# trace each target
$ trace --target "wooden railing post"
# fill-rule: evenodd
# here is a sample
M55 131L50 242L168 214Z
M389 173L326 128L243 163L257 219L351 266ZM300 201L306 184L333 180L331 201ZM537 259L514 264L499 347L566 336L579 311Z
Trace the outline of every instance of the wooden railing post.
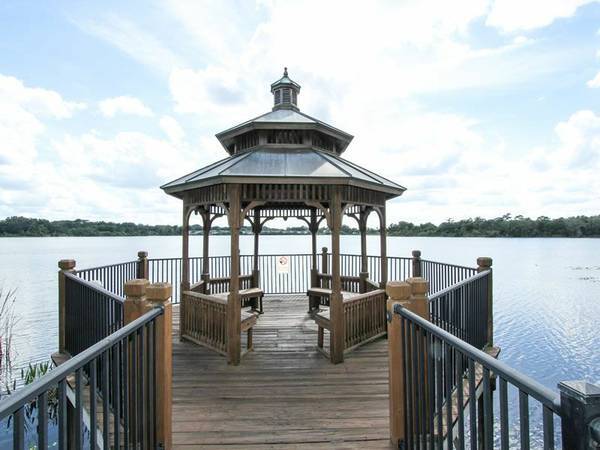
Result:
M600 386L583 381L564 381L557 384L560 391L560 402L563 413L561 419L562 441L562 448L576 450L585 450L598 448L600 445Z
M127 325L140 317L149 309L146 300L146 291L149 281L145 279L134 279L126 282L124 286L124 292L126 297L123 310L124 318L124 325ZM128 359L127 363L128 367L128 375L129 397L128 399L129 405L135 405L137 392L136 386L140 383L136 376L134 368L136 365L132 347L128 347ZM139 428L140 428L139 418L135 411L137 409L132 407L128 413L128 417L130 444L135 446Z
M366 272L361 271L359 274L359 292L362 293L366 293L368 289L367 288L367 281L369 274L370 273Z
M386 292L388 296L387 305L388 354L389 374L389 411L390 439L395 448L399 448L400 444L405 440L405 396L403 363L404 355L404 335L401 324L401 318L393 310L396 303L403 304L409 300L411 295L411 285L405 282L392 281L387 283Z
M172 304L170 300L172 293L172 286L168 283L153 283L146 288L146 298L150 307L163 307L163 315L156 317L155 330L155 353L156 375L155 380L156 390L156 434L157 442L162 445L161 449L168 450L172 449Z
M412 276L415 277L422 277L421 251L419 250L413 250L412 253Z
M329 270L328 265L328 248L326 247L322 247L322 251L321 258L322 258L321 265L321 273L323 274L327 274ZM326 288L330 288L330 284L328 280L324 279L321 279L321 286L316 286L319 287Z
M137 279L149 279L148 251L138 251L137 277Z
M63 259L58 262L58 266L60 270L58 274L58 292L59 308L58 306L59 314L59 353L65 353L66 340L66 281L65 272L75 272L76 261L71 259Z
M487 304L487 310L488 314L487 323L488 344L490 347L493 346L493 283L492 258L488 257L477 257L478 272L489 271L490 273L488 281Z

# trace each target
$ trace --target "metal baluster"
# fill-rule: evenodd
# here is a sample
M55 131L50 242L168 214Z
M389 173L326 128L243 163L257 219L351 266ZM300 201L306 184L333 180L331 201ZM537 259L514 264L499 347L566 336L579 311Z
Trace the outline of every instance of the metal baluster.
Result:
M509 450L509 436L508 409L508 390L507 381L500 377L499 380L499 390L500 412L500 442L502 450Z
M520 427L520 441L522 450L529 450L530 446L529 429L529 416L528 395L527 393L519 389L519 405Z

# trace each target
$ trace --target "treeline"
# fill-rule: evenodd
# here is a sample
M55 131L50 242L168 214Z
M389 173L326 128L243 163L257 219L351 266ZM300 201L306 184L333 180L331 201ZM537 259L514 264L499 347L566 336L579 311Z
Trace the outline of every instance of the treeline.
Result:
M485 237L600 237L600 216L581 216L553 219L543 216L534 219L507 214L493 219L473 218L455 221L450 219L438 225L430 223L418 224L402 221L388 226L388 235L393 236ZM100 221L90 221L81 219L54 221L21 217L10 217L0 221L0 237L89 236L165 236L181 234L181 226L171 225L146 225L127 222L119 223ZM279 228L263 227L262 235L304 235L309 233L307 226ZM228 227L214 226L210 233L214 235L229 235ZM358 229L343 225L341 234L359 234ZM190 234L202 234L201 225L190 225ZM240 234L252 234L251 228L246 226L241 229ZM320 228L319 234L329 234L328 228ZM368 229L369 234L379 233L376 229Z
M438 225L428 223L416 225L409 222L399 222L388 227L388 234L396 236L427 236L450 237L600 237L600 216L579 216L553 219L543 216L533 219L518 215L513 217L508 214L493 219L473 218L455 221L450 219Z

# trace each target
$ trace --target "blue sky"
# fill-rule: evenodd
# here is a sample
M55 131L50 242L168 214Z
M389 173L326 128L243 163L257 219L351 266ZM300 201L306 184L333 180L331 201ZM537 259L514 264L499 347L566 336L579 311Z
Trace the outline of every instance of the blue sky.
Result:
M408 187L406 194L389 205L388 221L438 222L450 217L497 216L506 213L551 217L600 213L600 122L600 2L562 1L350 2L210 2L173 0L158 2L48 2L4 0L0 6L0 217L19 215L57 219L80 218L157 223L179 223L180 203L161 192L158 185L226 156L213 134L271 109L270 83L280 76L283 66L288 66L293 79L301 84L300 109L356 136L344 156Z

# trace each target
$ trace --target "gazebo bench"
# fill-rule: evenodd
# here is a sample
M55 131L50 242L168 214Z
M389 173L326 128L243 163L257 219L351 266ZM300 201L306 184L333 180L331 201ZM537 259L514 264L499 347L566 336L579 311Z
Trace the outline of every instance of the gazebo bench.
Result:
M246 311L241 311L241 333L247 332L247 340L246 351L253 351L253 328L257 322L257 315Z
M309 298L309 313L315 311L313 310L318 310L319 305L330 306L330 301L332 293L332 289L324 288L312 287L307 290L307 295ZM344 291L341 291L342 297L345 301L357 295L356 293Z
M253 309L258 311L259 314L263 314L263 302L264 292L261 288L253 287L254 288L241 289L239 292L240 298L244 307L248 306L252 306Z
M326 329L331 332L331 325L329 309L324 311L320 311L313 316L313 318L318 327L318 337L317 350L324 354L328 359L330 356L324 349L324 330Z

